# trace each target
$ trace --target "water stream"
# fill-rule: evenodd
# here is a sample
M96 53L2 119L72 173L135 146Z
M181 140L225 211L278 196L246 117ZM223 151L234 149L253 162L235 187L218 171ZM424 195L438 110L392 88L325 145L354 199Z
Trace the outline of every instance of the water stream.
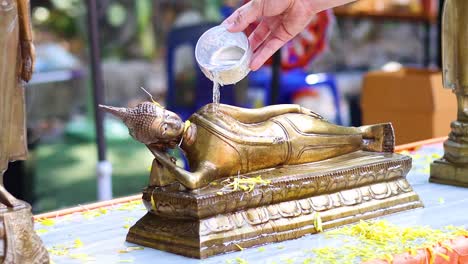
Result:
M210 59L210 70L213 76L213 112L217 113L219 108L220 96L220 87L224 83L219 73L231 68L244 56L245 50L237 46L228 46L220 49L214 52Z

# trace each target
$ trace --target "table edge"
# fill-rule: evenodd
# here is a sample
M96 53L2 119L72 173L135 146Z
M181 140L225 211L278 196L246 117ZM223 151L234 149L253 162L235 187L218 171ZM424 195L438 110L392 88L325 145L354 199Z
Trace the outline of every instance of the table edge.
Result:
M44 213L33 216L35 220L47 218L54 218L58 217L92 210L105 207L121 204L143 199L141 194L135 194L137 195L128 196L105 201L98 202L85 205L81 205L69 208ZM435 144L444 142L448 137L441 137L439 138L434 138L415 142L401 145L395 147L395 152L408 151L416 149L424 145Z

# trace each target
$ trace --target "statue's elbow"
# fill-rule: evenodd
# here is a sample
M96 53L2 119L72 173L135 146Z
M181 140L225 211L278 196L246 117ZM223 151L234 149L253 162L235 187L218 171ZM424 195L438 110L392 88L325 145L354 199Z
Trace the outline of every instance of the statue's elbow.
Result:
M183 177L183 181L179 181L188 189L192 189L190 190L201 188L209 184L212 179L212 177L208 177L211 175L205 170L201 170L201 171L190 172L186 172Z
M186 182L184 185L186 188L191 190L199 188L197 183L196 182L188 181L190 182Z
M185 181L184 186L189 189L194 190L192 189L197 189L203 187L202 184L202 182L198 179L199 178L194 176L196 175L190 175L190 177Z

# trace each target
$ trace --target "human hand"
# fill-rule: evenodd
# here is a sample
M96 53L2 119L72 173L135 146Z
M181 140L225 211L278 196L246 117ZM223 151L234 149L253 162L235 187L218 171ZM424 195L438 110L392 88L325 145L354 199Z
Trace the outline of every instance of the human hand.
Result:
M265 62L271 56L287 42L303 30L307 25L314 14L323 10L353 1L355 0L252 0L238 9L222 23L224 24L230 32L238 32L243 31L252 23L258 20L262 20L249 37L250 46L254 53L249 67L253 70L259 69Z

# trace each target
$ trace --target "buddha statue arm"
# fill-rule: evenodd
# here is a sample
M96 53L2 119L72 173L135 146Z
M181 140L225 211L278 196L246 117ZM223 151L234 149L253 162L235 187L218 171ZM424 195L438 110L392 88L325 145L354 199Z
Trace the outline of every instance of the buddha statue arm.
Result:
M183 169L174 164L168 156L164 153L158 150L150 148L150 150L158 161L172 173L179 183L180 183L189 189L197 189L207 185L211 182L216 179L216 167L210 163L206 162L201 166L194 172L190 172Z
M32 76L34 65L35 55L35 51L34 46L32 42L32 31L30 17L29 0L17 0L19 17L20 35L21 61L21 72L20 77L25 81L29 81Z
M323 119L321 116L315 113L308 109L295 104L289 104L273 105L264 107L257 109L250 109L221 104L219 110L238 120L243 123L249 124L254 123L258 123L263 122L273 117L288 113L300 113L308 115L315 117L319 119Z

